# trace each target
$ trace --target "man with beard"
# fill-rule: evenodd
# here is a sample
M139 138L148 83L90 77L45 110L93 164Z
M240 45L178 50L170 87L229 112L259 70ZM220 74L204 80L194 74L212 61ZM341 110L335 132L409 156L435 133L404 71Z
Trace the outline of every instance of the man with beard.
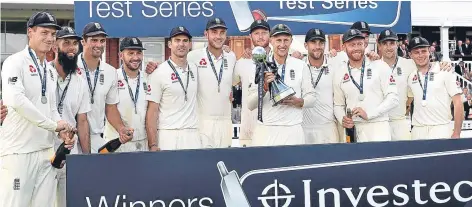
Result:
M53 206L56 198L56 179L57 173L49 161L54 153L54 140L58 137L52 132L60 132L59 136L65 141L65 147L71 149L75 142L69 135L71 128L67 122L61 119L57 112L55 95L56 81L52 73L53 69L46 61L46 53L51 50L56 38L56 30L60 29L54 16L46 12L39 12L30 17L27 23L28 44L25 49L8 57L5 61L2 70L2 91L4 104L10 107L11 109L4 121L0 135L0 156L1 160L0 181L0 207L30 207Z
M359 21L354 23L351 27L351 29L355 29L359 30L364 38L365 54L371 61L377 60L381 57L374 51L370 51L368 48L369 44L369 36L372 34L370 30L370 26L366 22L362 21ZM335 62L347 62L348 60L349 59L345 50L338 52L336 50L332 49L330 52L331 56L333 56Z
M348 61L337 65L334 69L334 78L333 82L334 94L334 109L336 117L341 124L346 128L352 128L355 124L356 128L357 142L382 141L387 141L391 140L391 136L388 115L389 111L398 106L398 92L395 84L395 80L391 74L391 70L386 63L379 60L375 61L370 61L364 56L365 46L364 37L360 31L355 29L349 29L343 36L343 45L349 58ZM353 117L351 118L347 117L345 113L347 109L352 109Z
M253 132L254 125L256 124L257 116L257 111L253 111L249 110L247 106L248 94L248 88L254 83L254 79L256 71L256 66L253 60L245 58L240 58L236 63L235 70L234 68L233 84L238 84L240 81L242 84L242 98L241 121L240 134L239 141L241 146L248 146L251 144ZM263 20L257 20L252 23L250 28L250 32L249 36L254 46L259 46L265 49L268 55L270 50L269 43L269 33L270 27L268 23Z
M133 129L125 126L121 120L120 113L117 108L117 104L119 100L117 85L117 80L116 69L101 59L105 46L107 34L100 23L90 22L83 28L83 38L81 42L83 46L83 53L79 55L78 66L81 69L77 73L86 79L90 95L90 102L92 109L87 115L90 127L91 153L98 153L98 149L106 143L105 139L101 138L104 131L104 124L105 116L112 126L118 130L120 140L123 144L132 139L133 135Z
M275 80L275 74L268 72L265 73L264 82L258 84L264 84L264 88L261 95L259 93L257 84L253 84L249 89L248 106L250 110L255 110L258 105L259 95L263 96L262 115L262 123L257 123L254 133L252 146L257 146L295 145L306 143L305 138L301 124L303 120L303 108L309 108L314 106L315 101L314 90L310 81L310 73L306 64L301 60L292 57L288 55L289 49L292 42L292 34L290 29L287 25L279 24L270 29L270 41L274 50L271 61L275 63L278 69L277 73L279 74L281 79L287 86L292 87L296 94L284 100L281 104L274 106L270 96L267 92L268 90L268 84Z
M143 58L143 46L141 41L135 37L126 37L121 42L119 47L120 51L119 55L122 62L122 67L115 71L118 77L117 87L118 87L119 102L117 106L125 126L135 129L134 131L133 140L122 144L116 152L148 151L145 129L145 119L147 104L145 96L147 85L144 75L140 70ZM115 128L107 120L105 126L104 138L108 141L118 138L119 134Z
M87 114L91 109L88 99L89 95L86 80L76 73L79 47L79 42L81 39L71 27L64 27L56 33L57 42L54 48L55 58L50 64L55 68L54 75L57 79L57 90L56 88L57 108L60 116L72 126L77 128L80 148L75 147L71 150L70 154L77 154L82 152L89 153L89 140L90 138ZM66 207L66 165L63 168L58 170L57 183L57 192L56 207ZM55 141L55 151L63 143L59 140Z
M191 46L191 36L188 30L184 27L180 26L172 29L169 38L168 45L171 50L171 57L164 63L160 64L159 69L148 76L149 84L145 99L149 102L146 114L146 129L150 151L188 149L197 149L202 147L202 142L197 127L197 96L199 77L199 73L195 64L187 60L187 55Z
M337 143L339 138L336 120L334 115L333 102L333 76L331 60L324 57L325 41L325 34L322 30L314 28L308 31L305 38L305 47L308 52L306 63L309 68L311 84L317 96L314 107L312 108L303 108L303 120L302 124L307 144Z
M411 56L416 65L415 71L410 74L408 78L408 85L411 89L414 99L415 109L413 113L412 122L413 128L411 133L412 139L454 138L460 138L461 129L464 116L463 113L463 106L461 98L461 88L456 82L456 76L452 73L444 71L440 71L438 63L430 63L429 60L429 42L422 37L415 37L410 42L409 47ZM452 100L454 107L454 129L452 130L449 123L451 119L450 106Z

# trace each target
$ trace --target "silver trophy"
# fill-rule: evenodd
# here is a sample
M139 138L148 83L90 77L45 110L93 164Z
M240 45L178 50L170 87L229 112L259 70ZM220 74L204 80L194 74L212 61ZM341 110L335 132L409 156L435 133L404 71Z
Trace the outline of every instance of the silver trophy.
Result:
M278 72L278 68L275 62L269 62L267 59L267 55L265 49L259 46L253 49L252 54L252 58L256 65L257 70L256 71L256 78L255 83L258 84L262 80L263 82L264 76L264 72L272 72L275 76L275 80L269 84L270 98L273 102L273 106L276 106L284 100L296 94L293 88L285 84L281 78ZM262 74L261 72L262 69Z
M223 195L225 201L226 207L251 207L243 189L241 185L240 180L238 174L234 171L228 172L224 162L221 161L217 163L217 167L222 179L220 184Z

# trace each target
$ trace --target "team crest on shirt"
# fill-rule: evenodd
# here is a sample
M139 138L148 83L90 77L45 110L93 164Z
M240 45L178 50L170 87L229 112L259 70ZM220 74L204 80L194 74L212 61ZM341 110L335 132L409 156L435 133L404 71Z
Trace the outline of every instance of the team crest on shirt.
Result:
M371 79L372 77L372 69L370 68L368 69L367 70L367 79Z
M178 79L176 74L174 73L171 74L171 79L172 83L178 82Z
M415 74L413 77L412 81L414 82L412 83L417 83L418 81L418 76Z
M396 82L393 76L394 75L391 75L389 80L389 84L392 85L396 85Z
M349 75L348 74L347 72L344 76L343 81L343 83L345 83L349 81L350 79Z
M117 83L118 89L124 89L124 84L122 80L118 80Z
M329 68L325 66L323 68L324 70L324 74L327 75L329 74Z
M100 77L99 80L101 85L104 85L104 74L100 73Z
M228 68L228 63L227 59L223 58L223 64L224 70L227 70Z
M429 79L429 81L434 81L434 73L432 73L428 76L430 76Z
M147 83L145 82L143 82L143 85L144 91L147 91Z
M291 80L295 80L295 72L292 68L290 71L290 74Z
M206 59L204 58L202 58L199 62L199 66L197 67L206 67L207 63Z
M402 69L399 67L397 67L397 74L398 76L402 76Z
M82 75L82 73L80 69L81 68L76 68L76 72L78 75Z
M38 76L36 68L35 69L33 65L29 65L29 71L31 72L31 76Z

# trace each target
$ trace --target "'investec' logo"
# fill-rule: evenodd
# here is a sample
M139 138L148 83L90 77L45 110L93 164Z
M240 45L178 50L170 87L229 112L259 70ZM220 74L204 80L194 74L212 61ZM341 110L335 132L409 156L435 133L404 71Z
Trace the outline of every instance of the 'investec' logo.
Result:
M263 190L262 194L263 196L257 198L262 201L263 207L271 207L267 202L271 200L275 202L273 207L289 207L290 204L293 198L295 198L295 195L291 195L291 193L290 189L286 186L282 184L280 184L276 179L273 184L269 185ZM268 195L269 191L273 191L274 195L272 196ZM283 191L281 195L279 189Z

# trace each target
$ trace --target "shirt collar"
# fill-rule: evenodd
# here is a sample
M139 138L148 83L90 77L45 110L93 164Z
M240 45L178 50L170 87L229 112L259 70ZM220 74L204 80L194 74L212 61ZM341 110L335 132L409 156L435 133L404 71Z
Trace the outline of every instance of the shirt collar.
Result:
M208 50L208 47L206 47L205 51L208 51L210 55L210 56L213 60L218 61L222 59L225 52L224 53L224 49L222 52L220 56L218 57L217 57Z
M307 65L310 69L313 68L316 70L320 70L325 67L328 67L328 59L325 55L323 62L323 63L320 68L318 68L314 66L311 65L309 61L309 57L307 56L305 61Z
M176 70L179 69L177 70L181 70L185 72L186 72L189 65L188 64L189 64L188 61L186 67L184 68L181 67L171 60L171 58L168 59L170 63L174 66Z

